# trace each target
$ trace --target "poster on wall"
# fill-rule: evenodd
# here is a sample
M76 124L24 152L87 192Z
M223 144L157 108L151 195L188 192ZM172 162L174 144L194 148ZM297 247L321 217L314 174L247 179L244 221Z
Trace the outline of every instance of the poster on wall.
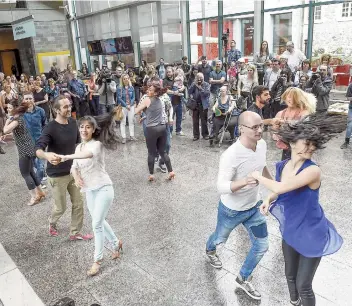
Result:
M111 38L113 39L109 39L101 40L102 53L105 55L117 54L118 53L116 47L115 39Z
M127 37L123 37L115 38L115 43L118 55L119 54L127 54L134 53L132 40L131 36L125 36Z
M90 55L102 55L102 50L101 41L97 40L98 41L88 41L87 43L87 47L89 51Z

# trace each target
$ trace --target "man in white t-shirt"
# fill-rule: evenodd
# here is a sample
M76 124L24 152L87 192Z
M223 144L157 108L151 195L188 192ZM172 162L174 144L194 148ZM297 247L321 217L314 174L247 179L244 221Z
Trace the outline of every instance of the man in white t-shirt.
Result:
M297 70L301 69L301 65L302 61L306 59L306 57L303 52L297 49L295 49L294 44L292 41L288 41L286 45L286 51L281 54L287 56L288 60L288 62L287 63L293 74L294 75Z
M239 274L236 279L236 286L241 288L252 298L258 300L262 299L260 293L256 290L251 282L252 277L251 274L268 249L268 235L265 217L261 215L258 208L262 202L259 199L259 189L258 182L251 177L252 171L258 171L268 178L273 179L266 165L266 157L267 147L266 143L262 138L264 125L261 117L256 113L247 111L241 114L239 118L239 123L240 135L239 140L227 149L221 156L217 184L218 191L221 195L218 208L218 214L216 230L209 238L206 245L206 253L212 266L216 268L222 268L222 264L216 252L217 245L225 243L233 229L242 223L248 232L251 240L252 246L243 264Z

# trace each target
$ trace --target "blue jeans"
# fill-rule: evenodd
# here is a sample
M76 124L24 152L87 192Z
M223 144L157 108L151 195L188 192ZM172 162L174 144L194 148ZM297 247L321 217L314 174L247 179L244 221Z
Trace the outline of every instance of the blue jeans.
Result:
M114 190L112 185L107 185L98 189L86 192L86 197L88 209L90 213L92 220L92 224L94 235L95 246L94 259L95 262L103 260L104 240L106 238L115 250L118 248L118 239L110 226L105 219L107 215L114 198Z
M36 175L40 182L42 181L45 175L45 161L43 159L35 158L34 161L34 167L36 171Z
M206 246L206 251L215 251L217 245L226 242L230 234L239 224L243 224L249 234L252 244L251 248L240 271L242 278L246 280L251 274L268 249L268 235L265 217L261 214L258 208L263 201L258 202L255 207L245 211L237 211L229 209L220 201L218 208L217 224L215 232L208 239Z
M351 138L352 132L352 110L350 107L348 114L347 128L346 131L346 138Z
M174 110L173 116L176 117L176 133L178 133L182 131L181 125L182 121L183 114L182 109L182 100L179 104L175 105L173 105L173 112ZM173 126L170 126L170 132L172 135L173 130Z

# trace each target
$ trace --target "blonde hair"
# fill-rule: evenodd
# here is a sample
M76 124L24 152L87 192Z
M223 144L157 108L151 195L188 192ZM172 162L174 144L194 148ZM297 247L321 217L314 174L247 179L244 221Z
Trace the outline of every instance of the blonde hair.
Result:
M282 96L282 100L285 101L288 96L291 96L294 105L299 109L308 111L309 114L312 114L316 112L316 105L317 101L314 95L309 93L304 92L304 91L299 88L295 87L290 87L284 92Z
M256 66L252 64L248 64L247 67L247 71L250 67L251 70L253 70L253 83L259 84L258 83L258 76Z

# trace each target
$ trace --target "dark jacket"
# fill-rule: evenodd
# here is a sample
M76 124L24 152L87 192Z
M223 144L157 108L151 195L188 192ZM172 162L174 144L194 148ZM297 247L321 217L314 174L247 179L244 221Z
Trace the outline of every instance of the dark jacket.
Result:
M323 79L319 78L315 80L310 79L307 84L306 89L307 92L312 92L310 93L314 94L317 99L317 105L316 110L319 111L325 111L328 109L329 105L330 92L332 88L333 83L332 79L328 76Z
M200 90L200 95L203 108L204 109L208 109L209 107L210 88L210 84L206 82L203 82L201 86L202 90ZM188 94L190 95L194 94L197 89L195 82L193 82L189 88L188 90Z

